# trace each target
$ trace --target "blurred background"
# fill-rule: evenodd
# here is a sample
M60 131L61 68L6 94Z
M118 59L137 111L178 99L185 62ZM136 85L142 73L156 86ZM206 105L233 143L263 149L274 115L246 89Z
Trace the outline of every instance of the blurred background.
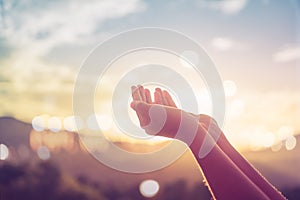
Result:
M300 122L300 95L299 91L300 75L300 36L300 3L296 0L277 1L267 0L204 0L192 1L186 0L164 1L126 0L74 1L0 0L0 158L0 199L135 199L209 199L210 195L205 185L201 174L189 151L179 159L165 168L154 172L142 174L130 174L117 171L103 165L87 153L78 136L80 127L75 127L75 121L80 124L89 126L89 122L81 120L73 115L72 102L74 83L82 62L96 45L120 32L139 27L160 27L176 30L192 38L202 46L213 60L222 78L226 97L226 118L223 129L231 142L264 176L290 199L300 199ZM105 115L99 115L97 120L109 139L123 148L138 152L152 151L164 141L154 143L130 139L117 131L111 119ZM203 113L209 113L210 100L202 97ZM107 96L99 96L99 101L109 103ZM108 90L114 88L107 81ZM102 149L105 154L105 144Z

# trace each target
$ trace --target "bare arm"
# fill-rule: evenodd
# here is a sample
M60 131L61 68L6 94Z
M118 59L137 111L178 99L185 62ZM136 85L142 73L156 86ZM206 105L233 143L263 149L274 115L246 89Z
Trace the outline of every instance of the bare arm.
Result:
M168 92L160 90L159 87L155 92L155 101L152 102L149 90L140 87L133 87L133 100L132 107L137 112L141 125L145 129L147 133L169 137L173 138L177 131L180 120L185 119L190 126L195 126L194 122L197 123L198 129L195 140L190 147L196 159L199 164L213 194L216 198L225 199L239 198L248 199L285 199L270 183L255 170L253 166L246 161L230 144L223 133L210 153L205 157L201 159L198 156L199 150L206 134L213 135L212 131L221 131L215 121L207 115L196 115L177 109L175 104ZM152 130L155 125L155 117L149 115L149 109L154 107L164 108L167 114L167 119L165 125L159 132L155 133ZM151 122L153 127L147 126ZM188 136L189 130L185 130ZM209 125L213 128L208 129ZM213 141L213 137L209 138L214 142Z

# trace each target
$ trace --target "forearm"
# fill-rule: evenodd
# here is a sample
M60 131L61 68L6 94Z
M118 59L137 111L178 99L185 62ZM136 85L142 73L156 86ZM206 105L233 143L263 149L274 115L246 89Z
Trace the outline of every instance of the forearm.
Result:
M202 170L214 196L221 199L276 199L280 200L285 198L281 194L256 171L254 167L243 158L229 143L215 121L211 117L204 115L194 115L183 111L177 108L168 92L156 89L155 94L155 103L152 102L149 90L145 89L141 86L132 88L133 101L130 106L136 111L142 128L150 135L158 135L178 139L188 144L192 143L190 146L193 153ZM199 151L205 136L213 142L213 147L209 153L204 157L198 157ZM202 127L212 125L213 129L209 127ZM195 132L197 137L194 138Z
M246 159L232 146L226 138L224 134L222 133L218 141L217 140L217 144L219 147L228 157L242 172L272 200L282 200L286 199L280 192L263 177Z
M240 170L222 150L216 145L213 148L207 156L203 158L199 158L198 155L200 147L205 136L205 131L199 125L199 130L194 141L191 145L191 150L200 166L202 170L204 176L214 197L217 199L258 199L256 200L265 199L270 199L244 174ZM211 140L212 143L212 137Z

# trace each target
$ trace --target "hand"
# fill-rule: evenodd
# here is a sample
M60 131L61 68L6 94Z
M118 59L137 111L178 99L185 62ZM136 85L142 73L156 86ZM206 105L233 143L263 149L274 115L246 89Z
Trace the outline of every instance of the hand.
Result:
M230 144L214 119L206 115L197 115L185 112L177 108L177 107L169 93L157 87L154 94L154 101L152 101L149 90L145 89L141 86L135 87L133 85L132 90L133 101L131 106L136 112L140 121L141 127L145 129L147 133L160 135L173 138L178 132L178 123L186 125L183 133L187 134L181 140L189 145L195 157L202 169L202 171L215 197L219 197L225 199L235 199L243 197L254 199L286 199L257 172ZM210 152L203 157L199 157L199 153L204 142L212 143L214 139L217 143ZM192 143L188 143L189 135L192 133L190 128L196 125L198 129L197 134ZM233 187L237 187L237 192L232 193L229 189ZM218 167L221 162L222 168ZM161 119L165 117L165 122ZM159 129L159 132L154 131ZM223 183L226 179L226 184Z
M177 107L170 94L165 90L161 90L160 88L156 88L155 90L154 97L154 103L157 104L168 106L175 108L177 108ZM202 114L196 115L192 113L188 113L193 116L194 116L201 125L207 130L208 130L210 126L215 129L218 128L219 128L217 122L211 117L207 115ZM145 89L149 95L150 95L150 94L149 90ZM151 95L150 97L151 100Z
M151 98L150 91L141 86L136 87L132 86L132 93L133 101L130 106L135 110L139 119L141 127L149 134L152 135L166 136L164 137L174 138L178 133L180 125L184 124L184 126L191 129L198 125L198 123L194 117L188 113L177 108L174 102L171 97L167 99L163 97L169 94L160 90L159 88L155 91L154 95L155 97L153 102ZM184 137L180 139L184 141ZM190 130L184 130L187 132Z

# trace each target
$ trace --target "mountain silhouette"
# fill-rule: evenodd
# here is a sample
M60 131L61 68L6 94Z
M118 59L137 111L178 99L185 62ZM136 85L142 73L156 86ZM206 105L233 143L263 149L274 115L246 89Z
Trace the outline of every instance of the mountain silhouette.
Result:
M31 124L26 123L15 119L11 117L0 117L0 143L6 144L11 146L18 147L21 145L25 145L29 146L30 144L30 140L29 142L30 137L30 133L32 129L32 128Z
M77 133L63 131L56 133L49 131L46 133L34 133L31 124L20 121L10 117L0 117L0 142L8 146L13 153L12 155L17 155L17 150L21 147L25 147L29 149L30 155L28 159L32 161L39 159L37 155L37 150L32 147L33 143L30 138L30 134L46 134L53 135L58 142L63 134L68 134L73 142L71 147L67 148L56 148L53 150L49 147L51 155L51 160L64 172L76 177L85 177L94 182L98 182L108 184L120 184L124 187L136 184L145 179L150 178L158 180L162 184L182 179L192 185L203 180L199 169L194 160L191 153L187 150L180 158L170 165L160 170L143 174L131 174L118 171L111 168L101 163L88 153L80 142L79 138ZM273 152L269 148L261 151L245 152L242 153L268 180L278 188L293 187L300 186L300 172L299 174L300 162L299 156L300 148L298 144L293 150L288 151L283 148L277 152ZM120 143L114 143L124 149L133 149L139 151L139 149L154 149L153 145L141 144L134 144L122 142ZM300 142L300 135L296 136L298 143Z

